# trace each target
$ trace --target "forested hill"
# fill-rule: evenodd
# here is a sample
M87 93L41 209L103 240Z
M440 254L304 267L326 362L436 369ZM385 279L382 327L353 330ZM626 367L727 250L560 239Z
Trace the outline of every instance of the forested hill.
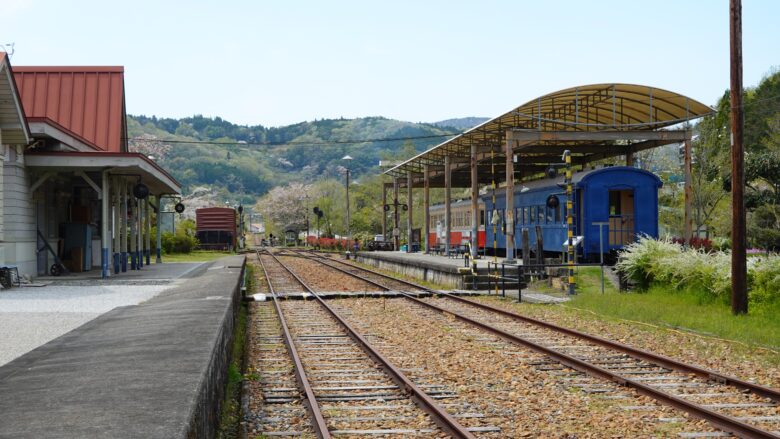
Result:
M422 151L445 140L446 136L459 132L460 128L430 124L405 122L378 117L351 119L320 120L280 127L244 126L233 124L218 117L212 118L197 116L180 119L162 118L130 115L127 119L131 150L152 156L182 183L185 193L197 186L208 185L220 187L233 194L253 198L264 193L272 187L292 181L312 181L320 178L340 175L339 167L348 164L341 159L347 154L354 158L349 164L354 176L378 172L378 160L408 157L415 151ZM367 139L372 141L357 143L352 141ZM384 142L377 139L393 139Z

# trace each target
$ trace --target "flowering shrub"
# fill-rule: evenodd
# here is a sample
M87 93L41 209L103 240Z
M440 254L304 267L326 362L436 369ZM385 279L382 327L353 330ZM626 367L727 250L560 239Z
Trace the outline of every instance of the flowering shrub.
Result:
M731 293L731 255L729 251L708 251L703 248L684 247L679 243L669 239L656 240L648 237L642 237L636 242L626 246L619 256L616 268L624 276L636 282L640 288L647 288L653 283L672 286L677 289L688 289L706 292L714 297L727 298ZM772 255L761 257L752 257L747 259L749 295L753 302L773 300L780 297L780 256Z
M332 238L320 237L318 242L316 237L309 236L307 240L310 246L315 246L319 243L319 247L324 250L346 250L347 239L338 239ZM351 251L354 247L354 240L348 242L351 244L349 245Z

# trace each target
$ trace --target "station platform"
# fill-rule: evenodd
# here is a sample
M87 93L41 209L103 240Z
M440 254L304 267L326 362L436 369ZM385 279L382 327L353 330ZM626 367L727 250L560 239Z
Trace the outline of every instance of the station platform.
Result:
M245 260L244 256L232 256L199 266L184 279L150 299L135 305L116 308L14 360L0 368L0 437L29 438L80 438L89 437L170 438L208 437L214 429L226 377L236 313L240 300Z
M101 284L132 284L156 282L166 282L176 279L196 276L206 264L197 263L166 263L145 265L139 270L133 270L129 269L125 272L113 274L106 278L102 278L102 271L98 268L83 272L65 274L58 276L40 276L35 278L35 283L41 283L65 285L86 284L90 285Z
M419 252L414 253L382 251L366 252L361 252L356 253L356 261L379 268L397 272L423 280L458 289L464 289L470 287L464 282L469 280L461 273L460 269L468 268L462 255L455 257L450 257ZM489 256L476 259L478 275L484 275L488 274L488 262L493 263L497 261L500 265L506 259L500 257L496 258ZM520 264L520 260L515 260Z

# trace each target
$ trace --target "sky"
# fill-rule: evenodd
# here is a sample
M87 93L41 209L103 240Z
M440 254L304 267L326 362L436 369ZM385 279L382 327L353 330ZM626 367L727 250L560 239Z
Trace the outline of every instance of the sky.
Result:
M128 3L111 0L0 0L0 44L15 43L11 65L124 65L127 109L130 114L176 118L196 115L217 116L238 124L278 126L324 118L379 116L414 122L430 122L466 116L495 117L539 96L576 85L616 82L643 84L675 91L712 106L729 87L729 45L728 0L662 0L482 1L330 0L267 1L137 0ZM780 0L743 0L743 32L744 86L754 86L773 68L780 67Z

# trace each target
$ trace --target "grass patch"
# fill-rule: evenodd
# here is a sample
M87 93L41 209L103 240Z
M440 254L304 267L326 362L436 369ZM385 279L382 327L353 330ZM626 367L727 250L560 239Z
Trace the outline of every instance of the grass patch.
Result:
M232 256L236 253L222 251L200 250L195 250L190 253L181 253L163 254L162 259L164 263L200 262L207 262L227 256Z
M231 362L228 369L228 376L225 393L225 398L223 402L217 434L217 439L231 439L238 438L238 431L241 418L241 385L244 378L242 372L243 355L245 345L248 314L248 309L246 304L242 301L236 320L236 324L233 344L231 348Z
M732 315L729 303L703 290L686 289L678 290L670 286L654 284L644 292L619 293L608 281L606 285L605 294L601 294L600 269L581 267L577 276L578 294L573 297L570 306L590 311L603 316L647 323L658 326L677 329L739 342L752 346L764 347L775 350L780 350L780 320L776 318L780 313L780 303L774 302L752 304L748 315L736 316Z
M231 362L228 369L228 374L224 400L222 406L217 434L217 439L233 439L239 437L239 427L242 415L241 410L241 391L242 383L245 378L242 373L244 352L246 345L248 318L248 307L242 300L236 318L233 343L231 347ZM250 264L245 266L247 294L253 294L254 283L253 278L253 268Z

